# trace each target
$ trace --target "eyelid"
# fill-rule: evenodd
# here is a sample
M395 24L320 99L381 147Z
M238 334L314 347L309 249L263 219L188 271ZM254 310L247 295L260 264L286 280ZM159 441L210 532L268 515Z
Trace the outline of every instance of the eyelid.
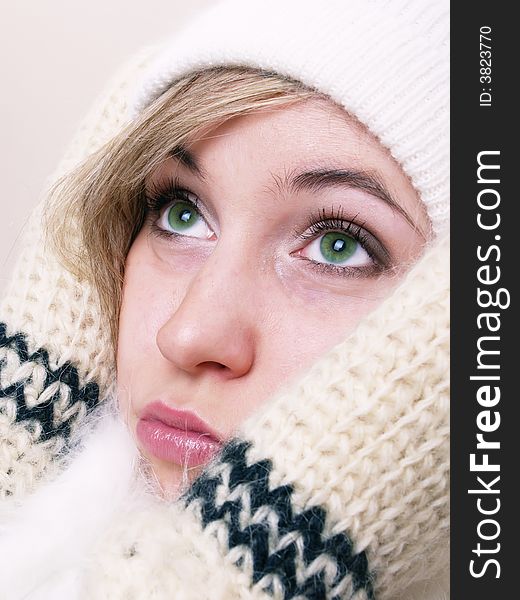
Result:
M145 199L148 211L158 212L168 205L180 200L191 202L203 216L200 207L200 201L194 193L178 185L177 177L175 180L168 180L165 184L159 185L152 183L145 189Z
M328 263L321 263L301 256L316 268L329 271L341 272L346 276L362 276L369 268L373 275L375 269L380 272L392 268L392 262L390 254L378 238L365 227L365 223L361 224L356 223L358 215L351 219L345 218L343 214L343 207L339 206L337 210L333 207L322 207L315 214L312 210L307 219L307 228L302 232L293 228L293 235L300 240L315 239L328 232L339 231L357 240L373 261L375 267L357 267L332 265ZM193 205L209 229L213 230L201 207L201 203L197 195L181 185L178 177L170 177L159 185L152 183L146 191L146 199L148 210L153 213L157 214L174 205L176 201L184 201ZM173 237L183 236L177 232L171 232L158 226L155 220L155 229Z
M353 267L348 265L344 266L339 266L328 263L320 263L307 258L308 257L301 257L301 259L309 262L311 268L325 274L345 277L350 279L355 278L371 277L379 275L387 269L376 262L372 265L366 265Z
M344 211L342 205L335 211L334 206L330 207L323 207L316 212L311 211L308 217L306 230L302 233L295 228L293 231L294 236L299 239L315 239L328 232L339 231L357 240L367 252L374 262L384 269L391 269L393 262L390 253L378 238L366 227L364 222L361 224L357 223L359 215L349 218L344 217Z

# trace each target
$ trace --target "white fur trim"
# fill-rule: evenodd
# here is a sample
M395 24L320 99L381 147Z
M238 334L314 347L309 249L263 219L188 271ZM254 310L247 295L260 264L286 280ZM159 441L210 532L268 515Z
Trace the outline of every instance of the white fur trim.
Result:
M133 478L136 449L124 425L117 418L102 416L99 423L85 439L82 449L76 453L67 469L55 480L41 487L21 505L14 502L2 504L0 510L0 578L3 597L12 600L73 600L80 597L79 583L85 554L102 531L107 528L115 512L128 497Z

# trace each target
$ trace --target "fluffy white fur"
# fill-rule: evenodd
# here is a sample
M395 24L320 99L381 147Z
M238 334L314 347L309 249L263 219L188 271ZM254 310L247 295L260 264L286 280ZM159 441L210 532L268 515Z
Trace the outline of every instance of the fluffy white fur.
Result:
M55 480L43 485L22 503L3 503L0 509L0 579L2 583L2 597L11 600L74 600L80 597L80 582L82 567L94 540L108 527L116 510L139 498L135 475L138 456L134 443L121 420L104 409L102 414L99 410L90 422L90 427L83 431L67 468Z
M395 600L449 600L450 596L450 590L449 571L441 573L435 578L433 578L429 581L414 584L407 589L400 598L396 598Z

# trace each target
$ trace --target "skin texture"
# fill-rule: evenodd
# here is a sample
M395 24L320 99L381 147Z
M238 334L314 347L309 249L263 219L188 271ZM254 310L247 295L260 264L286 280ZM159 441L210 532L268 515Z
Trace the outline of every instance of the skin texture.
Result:
M117 356L119 404L132 433L145 406L157 399L172 407L194 412L225 439L279 388L299 375L326 351L344 339L357 323L389 294L420 254L431 234L427 213L410 181L386 149L358 123L335 105L322 99L310 99L285 107L234 118L191 142L187 148L199 165L201 173L194 172L175 158L170 158L146 181L151 190L178 176L179 185L197 197L201 218L176 239L157 234L156 227L168 226L169 204L162 211L152 212L132 246L126 264ZM340 208L344 226L350 221L363 228L387 250L372 258L358 245L356 254L340 266L351 265L349 271L321 272L315 263L332 264L320 251L319 244L328 231L338 231L338 219L324 231L311 232L310 223L322 220L323 209L337 217ZM285 189L283 183L296 174L317 169L364 170L383 184L399 207L392 207L372 191L344 185L323 185L308 189ZM157 459L140 450L165 495L175 496L184 484L200 472L200 466L183 473L182 466Z

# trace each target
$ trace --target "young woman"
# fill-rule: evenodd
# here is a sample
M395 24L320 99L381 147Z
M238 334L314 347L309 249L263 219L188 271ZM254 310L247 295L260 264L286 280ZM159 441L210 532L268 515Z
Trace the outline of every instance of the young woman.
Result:
M411 598L439 592L438 575L447 569L448 509L447 254L448 174L447 8L441 2L380 1L370 2L222 3L192 24L176 39L144 53L109 93L83 129L45 206L40 207L0 317L0 394L4 509L0 514L0 558L2 580L9 598Z

